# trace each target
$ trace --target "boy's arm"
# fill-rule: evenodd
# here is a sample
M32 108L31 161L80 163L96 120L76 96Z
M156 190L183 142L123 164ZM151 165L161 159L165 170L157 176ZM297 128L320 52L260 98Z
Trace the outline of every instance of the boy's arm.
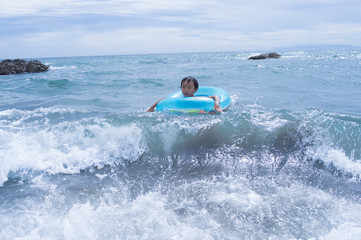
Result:
M154 110L158 103L164 99L166 98L163 98L159 100L150 107L147 111L148 112L154 112Z
M221 112L223 111L219 104L220 104L220 98L216 95L212 95L214 96L209 96L209 97L214 99L215 103L213 109L214 110L218 111L216 112Z

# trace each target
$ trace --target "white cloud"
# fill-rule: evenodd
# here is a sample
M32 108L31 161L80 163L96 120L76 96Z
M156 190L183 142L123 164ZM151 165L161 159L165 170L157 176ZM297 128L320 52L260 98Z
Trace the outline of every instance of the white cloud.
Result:
M135 53L213 51L268 49L275 47L309 44L347 44L360 46L361 32L360 26L361 18L357 13L361 7L361 2L354 0L304 0L290 1L280 0L270 1L260 0L248 1L226 0L172 0L168 1L150 0L90 0L86 1L78 0L54 0L50 1L40 0L2 0L0 11L0 45L2 57L55 56L93 55Z
M80 14L80 13L97 14L119 14L123 15L142 14L157 11L178 10L178 11L191 9L204 4L199 2L190 0L176 1L166 1L164 2L156 0L144 0L140 1L126 0L95 0L91 1L77 0L54 0L50 1L44 0L34 0L30 1L26 0L2 0L0 11L0 17L9 17L29 15L46 16Z

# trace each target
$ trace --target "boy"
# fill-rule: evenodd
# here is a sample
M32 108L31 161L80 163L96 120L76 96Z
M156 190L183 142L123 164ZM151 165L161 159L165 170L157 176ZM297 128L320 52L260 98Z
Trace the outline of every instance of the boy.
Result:
M197 97L193 95L198 89L198 82L194 77L188 76L189 77L185 77L181 82L181 87L182 93L184 97ZM212 95L214 96L209 96L207 97L213 98L215 102L214 105L213 110L215 110L219 112L222 112L222 109L219 104L220 102L220 98L216 95ZM153 112L158 103L165 98L162 98L151 106L147 111L148 112Z

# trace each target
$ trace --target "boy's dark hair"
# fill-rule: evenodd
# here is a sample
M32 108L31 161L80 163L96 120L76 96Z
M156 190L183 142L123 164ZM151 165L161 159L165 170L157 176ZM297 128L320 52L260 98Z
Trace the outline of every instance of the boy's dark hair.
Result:
M183 78L181 82L181 87L183 83L186 82L186 84L187 84L192 81L194 84L195 89L198 89L198 82L195 78L191 76L186 76L188 77Z

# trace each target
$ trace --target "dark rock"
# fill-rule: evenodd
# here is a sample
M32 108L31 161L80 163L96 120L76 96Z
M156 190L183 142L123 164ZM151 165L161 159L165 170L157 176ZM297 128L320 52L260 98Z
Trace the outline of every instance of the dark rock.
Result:
M0 75L5 75L22 73L26 72L31 73L46 72L49 68L49 66L42 64L40 61L36 60L26 61L22 59L17 59L13 60L7 59L1 62L0 63Z
M260 54L260 55L249 57L248 60L259 60L272 58L276 58L276 59L281 57L281 55L275 52L271 52L271 53Z
M33 73L44 72L48 70L49 66L43 64L39 61L37 60L32 60L28 62L27 66L25 71L31 73Z

